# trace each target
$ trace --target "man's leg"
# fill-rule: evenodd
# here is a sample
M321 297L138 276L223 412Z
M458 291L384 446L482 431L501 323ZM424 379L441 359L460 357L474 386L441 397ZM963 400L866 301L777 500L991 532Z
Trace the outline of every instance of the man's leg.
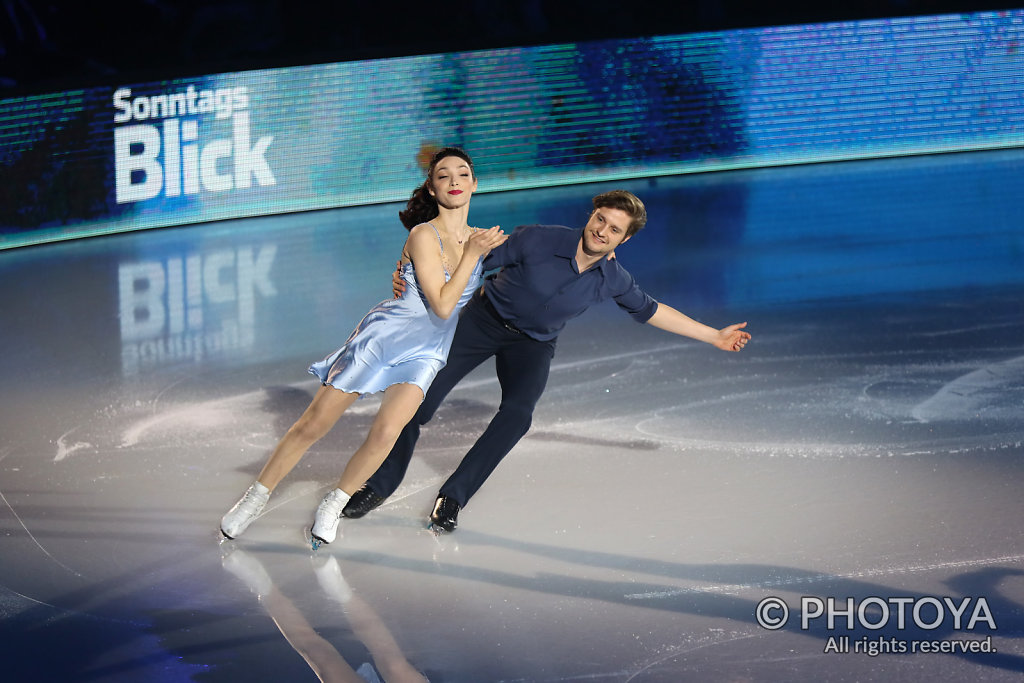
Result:
M502 392L502 397L498 412L492 419L487 428L463 459L458 467L440 489L438 494L452 499L463 508L505 456L529 430L534 409L545 389L556 342L541 342L524 337L522 341L501 350L496 354L496 369Z

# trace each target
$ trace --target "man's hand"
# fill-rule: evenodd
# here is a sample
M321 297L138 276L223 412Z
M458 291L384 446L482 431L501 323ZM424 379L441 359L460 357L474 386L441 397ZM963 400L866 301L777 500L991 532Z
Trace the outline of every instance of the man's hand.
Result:
M396 268L393 274L392 282L393 286L393 293L395 300L401 297L405 291L406 285L404 281L401 277L401 272L402 264L400 259L396 264Z
M658 302L654 313L646 323L658 328L676 334L692 338L702 342L708 343L722 350L735 352L743 349L752 336L742 330L748 323L735 324L719 330L699 322L685 315L668 305Z
M718 331L718 337L712 344L721 350L737 352L743 349L747 343L752 338L750 334L741 330L748 324L744 323L736 324L729 326Z

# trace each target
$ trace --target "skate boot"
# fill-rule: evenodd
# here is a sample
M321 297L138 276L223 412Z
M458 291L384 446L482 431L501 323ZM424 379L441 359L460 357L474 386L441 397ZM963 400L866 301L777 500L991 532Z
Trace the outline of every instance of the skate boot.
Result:
M349 500L350 496L340 489L336 488L325 495L315 514L315 521L311 531L314 549L321 543L330 543L335 540L342 510L345 505Z
M457 527L458 514L461 508L459 504L452 498L440 494L436 500L434 509L430 516L430 523L428 527L437 532L441 531L452 532Z
M341 513L347 518L358 519L380 506L386 499L368 486L365 485L353 494Z
M270 490L257 481L252 484L242 497L222 518L221 527L222 534L229 539L234 539L244 532L247 528L263 510L269 498Z

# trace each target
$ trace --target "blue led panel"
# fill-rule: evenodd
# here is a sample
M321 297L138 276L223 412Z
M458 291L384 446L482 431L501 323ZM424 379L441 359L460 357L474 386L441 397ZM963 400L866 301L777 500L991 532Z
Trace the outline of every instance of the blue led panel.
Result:
M403 200L422 178L422 162L440 145L462 145L476 158L483 192L635 177L849 159L1010 147L1024 143L1024 70L1020 66L1024 10L800 26L446 54L231 73L162 82L124 84L0 101L0 248L96 234L252 216Z

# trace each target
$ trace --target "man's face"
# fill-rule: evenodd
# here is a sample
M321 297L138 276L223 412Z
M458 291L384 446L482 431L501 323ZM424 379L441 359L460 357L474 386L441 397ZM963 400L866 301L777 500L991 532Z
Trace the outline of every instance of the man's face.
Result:
M632 219L624 210L604 207L599 207L594 210L583 231L582 246L585 253L590 256L601 256L610 252L629 239L626 234Z

